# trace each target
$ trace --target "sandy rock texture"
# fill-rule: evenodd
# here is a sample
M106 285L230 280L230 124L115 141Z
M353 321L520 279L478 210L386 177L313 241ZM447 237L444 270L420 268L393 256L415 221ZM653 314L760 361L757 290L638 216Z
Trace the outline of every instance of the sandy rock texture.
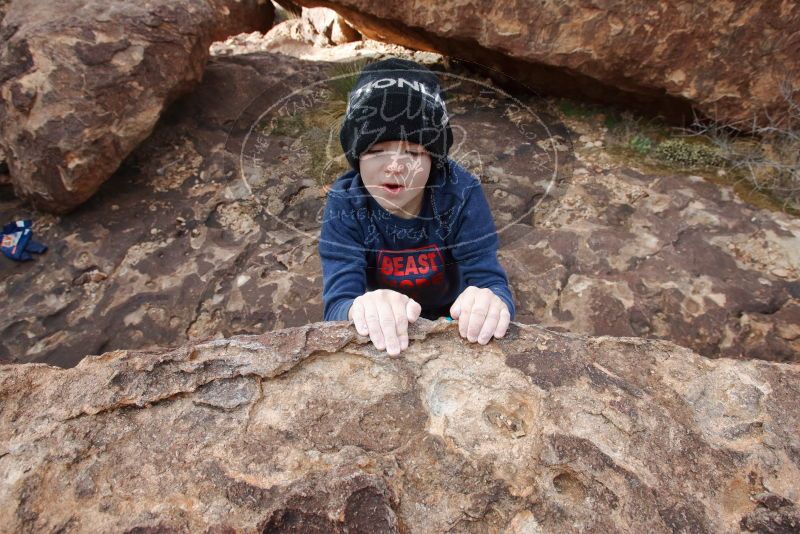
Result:
M0 144L4 149L16 195L51 213L67 213L86 200L113 174L124 158L149 135L165 107L179 96L193 89L201 79L211 43L232 34L269 27L273 16L273 5L265 0L156 1L152 2L59 0L54 2L15 0L8 5L0 30Z
M669 532L791 532L800 527L800 441L798 437L800 366L755 361L709 360L671 343L634 338L582 337L514 323L505 338L483 347L462 341L454 324L423 320L412 328L410 348L398 357L385 357L343 323L318 323L264 334L192 343L173 350L112 352L88 358L71 370L36 364L0 366L0 525L13 532L584 532L588 531Z
M743 121L742 128L755 117L764 122L766 111L776 118L786 114L790 101L800 99L800 4L792 0L753 3L746 0L731 0L709 3L672 0L658 2L613 0L599 4L574 0L534 2L519 1L490 3L477 0L450 3L394 0L375 2L367 0L298 0L304 6L325 6L336 10L365 36L418 49L430 50L496 68L532 87L562 95L587 97L629 105L636 104L674 117L689 116L689 103L710 118L726 122ZM780 89L785 83L790 97L786 99Z

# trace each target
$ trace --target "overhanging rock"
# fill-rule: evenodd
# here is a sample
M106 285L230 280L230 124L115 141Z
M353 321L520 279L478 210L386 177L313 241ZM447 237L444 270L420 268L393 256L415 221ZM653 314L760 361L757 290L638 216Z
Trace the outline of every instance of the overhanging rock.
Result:
M645 0L611 0L600 4L566 0L533 3L525 1L488 2L477 0L454 2L339 0L297 0L303 7L331 7L364 36L420 50L429 50L483 65L488 73L497 70L533 88L562 96L598 100L629 107L636 106L652 114L692 122L691 106L709 118L747 130L755 123L768 126L770 117L782 124L791 116L800 96L800 64L797 52L800 41L800 6L789 0L768 3L733 0L725 3L653 2Z

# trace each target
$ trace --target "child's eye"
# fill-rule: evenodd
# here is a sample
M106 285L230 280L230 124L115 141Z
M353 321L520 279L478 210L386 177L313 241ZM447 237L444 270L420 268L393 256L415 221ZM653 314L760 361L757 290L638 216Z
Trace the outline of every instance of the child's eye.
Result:
M365 151L365 154L391 154L392 152L387 150L373 149L369 149ZM412 156L419 157L424 154L421 152L406 150L405 153Z

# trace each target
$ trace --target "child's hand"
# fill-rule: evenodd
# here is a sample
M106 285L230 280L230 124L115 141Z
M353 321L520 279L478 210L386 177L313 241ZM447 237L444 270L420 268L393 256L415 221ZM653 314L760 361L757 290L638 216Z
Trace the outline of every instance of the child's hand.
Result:
M510 313L507 306L491 289L468 286L459 296L450 308L451 317L458 320L459 332L462 338L466 337L471 342L477 341L483 345L487 344L493 336L499 338L504 336L510 322Z
M354 300L348 313L348 319L353 321L358 333L365 336L369 335L375 347L380 350L386 349L389 355L396 355L407 348L409 343L408 332L408 323L416 321L421 312L421 306L416 301L401 293L386 289L379 289L360 296Z

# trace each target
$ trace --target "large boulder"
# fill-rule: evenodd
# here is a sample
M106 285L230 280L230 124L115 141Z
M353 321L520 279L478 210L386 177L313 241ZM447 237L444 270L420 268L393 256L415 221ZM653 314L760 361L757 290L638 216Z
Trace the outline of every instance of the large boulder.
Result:
M91 196L138 144L150 134L164 108L177 97L193 89L201 79L211 43L234 33L269 27L274 12L271 4L263 0L188 0L151 2L60 0L52 2L16 0L11 3L0 27L0 142L5 150L15 193L42 210L61 214L72 210Z
M298 5L334 8L363 35L418 49L431 50L498 69L532 87L562 95L587 97L641 107L675 118L691 119L688 103L712 119L749 127L754 117L764 123L768 114L777 119L787 114L800 97L800 4L792 0L753 3L746 0L702 3L687 1L612 0L599 4L574 0L538 2L517 1L492 3L476 0L453 2L342 0L297 0Z
M410 347L396 358L377 351L344 323L317 323L265 334L193 343L176 349L146 352L117 351L84 359L77 367L65 370L41 364L0 366L0 524L12 532L511 532L796 532L800 526L799 366L755 361L709 360L671 343L634 338L580 337L513 322L505 338L483 346L461 340L454 323L422 321L412 327Z

